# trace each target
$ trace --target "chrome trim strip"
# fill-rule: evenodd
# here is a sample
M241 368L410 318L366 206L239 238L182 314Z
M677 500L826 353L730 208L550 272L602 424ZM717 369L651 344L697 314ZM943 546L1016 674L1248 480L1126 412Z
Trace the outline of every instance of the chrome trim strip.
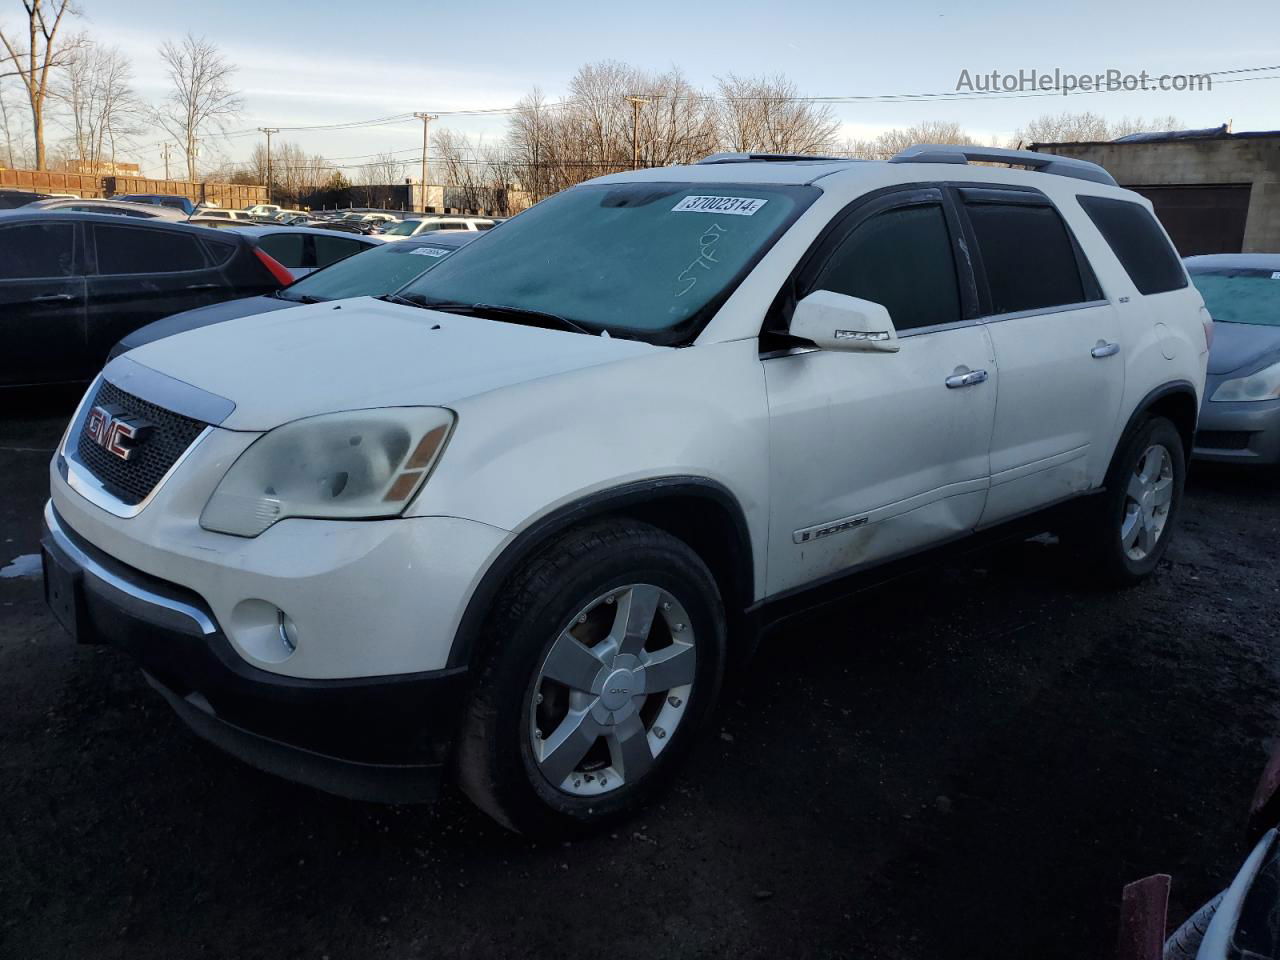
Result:
M110 362L103 371L103 377L122 390L170 411L200 422L213 425L221 424L236 408L235 402L167 375L137 362L127 355L121 355Z
M219 632L215 623L200 609L177 600L161 596L130 582L105 568L77 546L67 535L50 499L46 504L43 517L53 542L79 565L85 574L92 576L118 591L146 603L164 608L187 617L193 621L205 636Z

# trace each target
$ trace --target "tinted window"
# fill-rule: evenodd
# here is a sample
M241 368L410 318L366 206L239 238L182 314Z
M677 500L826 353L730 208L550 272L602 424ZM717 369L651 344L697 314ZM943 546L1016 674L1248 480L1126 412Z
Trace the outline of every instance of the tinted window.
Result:
M98 261L98 273L103 274L167 273L202 269L205 265L204 255L196 238L168 230L120 226L94 225Z
M879 214L859 225L838 247L823 267L812 287L861 298L886 306L898 331L962 320L957 279L949 233L940 205L930 204L893 209Z
M338 237L315 236L315 258L317 267L324 267L364 250L367 245L351 240Z
M966 208L975 232L991 296L991 313L999 314L1080 303L1086 300L1072 241L1060 216L1052 206L1003 203L967 203Z
M203 242L210 255L211 261L217 265L222 265L229 261L234 254L237 248L235 244L214 240L207 240Z
M300 268L312 265L305 262L305 235L293 233L268 234L261 238L258 243L262 250L286 268Z
M475 225L476 229L481 231L490 229L496 225L493 221L475 221Z
M1079 196L1078 200L1107 242L1141 294L1148 295L1184 288L1188 283L1178 256L1151 213L1138 203L1099 197Z
M5 251L0 257L0 279L61 277L73 275L74 224L69 223L55 224L26 224L0 228L0 250Z

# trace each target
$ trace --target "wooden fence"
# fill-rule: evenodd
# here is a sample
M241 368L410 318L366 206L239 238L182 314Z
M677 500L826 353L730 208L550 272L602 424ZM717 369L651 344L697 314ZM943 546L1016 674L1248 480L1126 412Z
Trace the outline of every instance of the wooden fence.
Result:
M205 203L236 209L267 201L266 186L221 183L150 179L146 178L90 175L45 171L35 171L0 168L0 189L15 189L57 194L68 193L87 198L98 198L121 194L156 194L186 197L196 203Z

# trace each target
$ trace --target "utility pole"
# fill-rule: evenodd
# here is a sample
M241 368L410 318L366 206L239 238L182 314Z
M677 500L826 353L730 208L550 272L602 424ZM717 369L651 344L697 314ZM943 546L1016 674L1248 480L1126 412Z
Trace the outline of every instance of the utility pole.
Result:
M632 105L633 111L632 140L632 170L639 169L638 134L638 125L640 106L650 102L650 98L642 96L628 96L624 98Z
M170 164L172 144L165 142L162 147L162 155L164 163L164 171L165 169L164 180L170 180Z
M423 140L421 164L421 188L420 192L421 202L421 212L426 212L427 202L428 162L428 130L430 121L438 118L438 116L423 112L415 112L414 116L423 121Z
M267 202L272 203L272 165L271 142L271 136L275 133L279 133L279 128L272 128L260 127L258 132L263 132L266 136L267 182Z

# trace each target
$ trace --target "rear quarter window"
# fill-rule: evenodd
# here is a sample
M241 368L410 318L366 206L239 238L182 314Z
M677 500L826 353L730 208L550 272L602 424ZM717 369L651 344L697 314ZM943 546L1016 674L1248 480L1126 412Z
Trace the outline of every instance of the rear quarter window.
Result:
M1095 196L1077 196L1079 203L1102 235L1140 293L1150 295L1185 288L1189 282L1176 252L1153 215L1140 203Z

